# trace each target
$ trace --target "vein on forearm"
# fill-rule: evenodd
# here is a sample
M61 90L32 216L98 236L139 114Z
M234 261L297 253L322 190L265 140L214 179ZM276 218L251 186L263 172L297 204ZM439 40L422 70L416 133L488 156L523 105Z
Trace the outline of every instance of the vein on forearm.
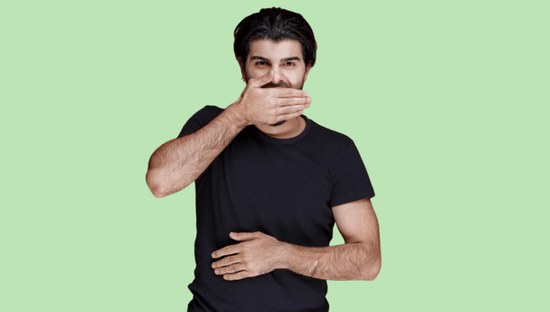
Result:
M287 267L296 273L319 279L328 280L349 280L374 279L380 266L380 253L378 248L361 243L349 243L341 245L317 248L311 247L292 246Z

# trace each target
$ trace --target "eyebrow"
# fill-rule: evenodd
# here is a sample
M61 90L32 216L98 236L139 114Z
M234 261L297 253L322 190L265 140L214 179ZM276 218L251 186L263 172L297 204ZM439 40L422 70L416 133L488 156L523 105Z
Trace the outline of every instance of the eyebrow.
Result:
M300 58L295 56L296 57L292 57L281 59L281 62L296 61L300 61Z
M296 61L300 61L300 58L295 56L294 57L290 57L281 59L280 62ZM254 56L249 60L258 60L263 61L270 62L270 60L266 58L259 56Z

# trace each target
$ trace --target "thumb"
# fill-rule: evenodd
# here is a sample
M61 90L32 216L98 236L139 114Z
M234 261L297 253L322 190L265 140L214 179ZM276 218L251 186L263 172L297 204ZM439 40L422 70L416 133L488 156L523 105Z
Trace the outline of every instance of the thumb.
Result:
M252 86L259 87L260 87L270 82L272 78L273 74L273 70L270 69L266 74L258 78L252 79L251 78L251 82Z

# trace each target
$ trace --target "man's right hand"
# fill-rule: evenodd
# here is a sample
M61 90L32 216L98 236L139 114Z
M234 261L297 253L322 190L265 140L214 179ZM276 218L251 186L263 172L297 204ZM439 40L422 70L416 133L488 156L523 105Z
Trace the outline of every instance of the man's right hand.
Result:
M283 120L288 120L301 115L305 109L310 106L311 100L306 91L290 88L263 88L261 87L271 82L273 72L271 69L268 73L261 77L250 79L240 97L235 103L235 108L238 108L239 114L246 122L247 125L255 124L256 125L263 125L274 124Z

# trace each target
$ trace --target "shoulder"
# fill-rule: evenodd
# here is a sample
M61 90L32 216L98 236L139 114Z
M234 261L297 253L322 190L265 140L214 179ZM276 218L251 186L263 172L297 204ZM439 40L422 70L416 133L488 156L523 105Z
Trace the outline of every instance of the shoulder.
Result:
M336 152L344 150L355 143L353 141L349 136L339 132L320 125L314 121L310 119L311 125L311 131L313 135L314 139L327 148Z
M211 105L207 105L197 112L193 117L197 117L207 122L208 122L215 118L225 110L221 108L216 106Z
M186 135L190 134L198 130L207 124L223 112L223 109L216 106L208 105L198 111L190 118L187 121L184 125L178 137L182 137Z
M332 190L330 203L331 207L353 202L361 199L374 197L374 192L371 182L360 154L354 142L349 136L314 123L312 123L313 128L317 138L322 145L323 152L325 156L328 172L328 176L332 184Z
M351 162L362 162L359 150L353 139L347 135L320 125L312 121L312 128L315 139L318 143L316 145L322 147L321 151L325 156L329 164L329 168L336 169L342 166L347 166Z

